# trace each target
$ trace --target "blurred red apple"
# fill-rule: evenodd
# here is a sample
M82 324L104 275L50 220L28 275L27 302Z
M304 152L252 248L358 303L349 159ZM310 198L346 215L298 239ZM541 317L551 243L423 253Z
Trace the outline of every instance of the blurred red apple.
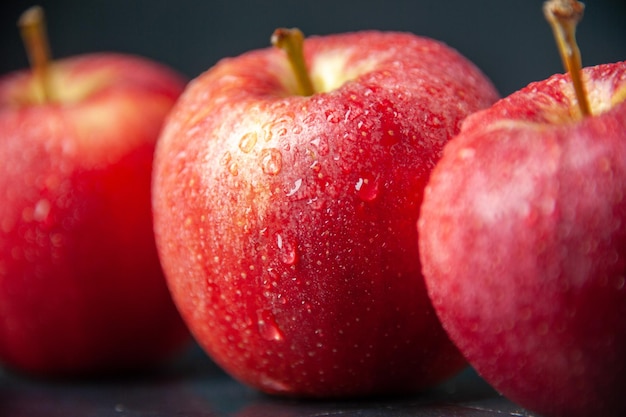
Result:
M498 96L490 82L473 64L446 45L410 34L367 31L305 39L303 56L292 53L293 72L280 49L268 48L225 59L192 82L171 113L157 146L153 187L153 201L157 245L174 299L193 334L214 360L240 381L269 393L296 396L333 397L405 392L433 384L455 373L466 364L441 327L426 293L418 262L415 227L424 186L442 148L468 114L492 104ZM299 50L300 31L277 30L274 38L288 50Z
M153 151L163 120L184 87L183 78L159 64L135 57L112 54L93 54L59 60L49 64L38 62L34 72L23 70L0 78L0 268L0 361L10 367L35 374L66 375L133 369L149 365L171 353L189 337L172 302L160 266L153 237L150 201L150 186Z
M569 76L557 75L530 85L467 119L459 135L448 144L427 185L419 222L420 252L428 291L445 329L476 370L499 391L521 405L545 415L566 416L626 416L626 164L626 61L586 68L578 85L585 85L587 94L577 99Z

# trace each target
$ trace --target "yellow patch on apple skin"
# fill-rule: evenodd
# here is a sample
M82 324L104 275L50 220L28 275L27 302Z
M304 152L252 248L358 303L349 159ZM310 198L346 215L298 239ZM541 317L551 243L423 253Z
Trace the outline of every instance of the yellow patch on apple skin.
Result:
M316 56L311 69L311 76L314 87L317 92L328 92L337 89L347 82L357 78L360 75L371 71L378 65L380 65L381 58L361 60L355 64L349 63L351 56L344 50L339 51L331 50L321 53Z
M582 118L582 116L573 86L570 81L562 78L549 82L556 82L560 84L559 88L567 99L568 105L564 106L554 100L551 96L537 92L541 98L539 106L542 108L541 113L547 123L555 125L579 122ZM583 72L583 80L592 116L596 116L608 111L618 104L626 99L626 84L615 90L615 82L611 79L602 79L592 78L587 72Z
M529 112L515 112L511 114L508 110L498 116L495 112L490 113L492 117L486 118L479 116L470 115L463 124L465 130L478 128L481 132L488 132L498 130L533 129L550 129L563 125L578 123L583 119L572 83L564 76L555 76L540 82L531 84L525 89L513 94L511 98L504 98L503 101L512 100L520 100L528 106ZM600 77L589 69L582 74L592 116L598 116L609 111L626 100L626 80L622 72L614 76ZM511 110L511 103L506 103L503 108ZM483 122L478 124L475 120ZM483 123L489 119L489 123Z
M566 78L551 78L545 81L545 84L534 84L534 87L528 93L528 99L533 101L538 109L543 120L541 124L558 125L574 122L581 119L582 116L578 107L575 92L571 83ZM563 105L563 103L559 102L551 92L554 88L558 89L563 95L567 101L567 105Z
M613 95L611 102L612 106L614 106L626 100L626 84L625 84L619 88Z
M58 63L54 63L49 67L48 80L49 94L48 101L52 103L71 104L78 103L90 96L93 92L101 90L103 86L112 82L115 78L108 70L104 69L98 72L90 72L85 74L77 73L68 69L65 62L61 61ZM29 106L35 104L41 104L45 102L43 92L34 76L28 72L20 73L21 80L12 87L7 95L6 104L15 107Z
M587 94L592 115L599 115L611 109L616 103L614 100L615 96L614 88L614 84L612 80L592 80L586 73L583 78L586 86Z
M103 152L108 162L116 161L132 149L150 143L157 137L160 122L170 109L172 104L170 99L156 95L148 102L141 102L132 97L121 97L114 95L72 107L67 109L66 121L71 124L76 133L76 140L68 141L63 145L67 153L78 155L82 155L83 162L88 165L95 161L101 161ZM128 140L116 140L123 137Z
M68 104L78 103L90 96L93 92L101 90L104 86L111 83L115 78L110 71L104 69L97 72L92 72L84 75L62 68L61 65L56 65L51 68L50 75L50 86L53 92L53 101Z

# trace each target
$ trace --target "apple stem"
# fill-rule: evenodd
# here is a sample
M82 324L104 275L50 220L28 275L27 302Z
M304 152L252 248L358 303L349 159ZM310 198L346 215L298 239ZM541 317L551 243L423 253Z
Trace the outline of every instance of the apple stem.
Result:
M52 89L49 82L49 70L50 54L47 35L45 27L45 18L43 8L39 6L33 6L25 11L20 17L18 21L18 25L35 79L36 84L39 91L39 101L42 103L52 99Z
M303 33L297 28L288 29L284 28L278 28L272 33L271 40L272 45L285 51L293 71L296 77L298 88L298 94L305 96L309 96L315 93L315 90L306 66L303 49L304 37Z
M583 117L590 116L591 112L588 99L583 82L581 74L582 65L581 60L581 55L575 37L575 33L577 25L583 17L584 8L584 4L575 0L549 0L544 2L543 9L544 14L553 31L564 66L572 81L580 110Z

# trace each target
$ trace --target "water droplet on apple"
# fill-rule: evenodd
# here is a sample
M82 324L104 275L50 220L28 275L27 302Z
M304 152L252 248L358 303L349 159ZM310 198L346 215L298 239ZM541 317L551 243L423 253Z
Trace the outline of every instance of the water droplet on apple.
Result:
M312 197L307 200L307 205L308 205L313 209L318 211L323 209L325 205L325 200L321 198L317 197Z
M232 162L229 166L228 169L230 173L234 176L237 176L239 172L239 168L237 163L236 162Z
M393 130L390 129L382 135L381 142L382 146L392 146L396 144L400 141L400 135Z
M328 142L325 138L319 137L317 137L312 140L311 140L310 144L314 146L317 150L317 151L320 156L324 156L328 154L329 153L329 149Z
M263 387L267 387L269 390L277 392L292 392L292 388L285 383L272 378L266 375L262 375L261 378L261 382L260 382Z
M296 263L297 257L296 245L289 241L283 238L281 234L276 235L277 246L279 250L279 257L282 262L287 265L293 265Z
M271 175L276 175L281 171L282 167L282 158L281 154L279 150L274 148L267 148L262 150L261 155L261 167L264 173Z
M614 250L611 251L611 252L607 254L606 260L606 264L609 265L613 265L617 263L620 259L620 256L618 252Z
M331 111L327 111L325 114L326 118L327 121L331 123L338 123L340 119L338 119L340 118Z
M285 250L281 252L281 260L284 264L288 265L292 265L295 264L297 257L295 248L287 244Z
M286 297L281 294L278 294L277 298L279 303L283 305L286 305L288 301Z
M321 170L321 166L319 160L314 160L312 164L308 167L314 172L319 174L319 173Z
M226 151L222 156L220 160L220 165L225 166L226 166L231 162L232 158L232 157L229 151Z
M273 137L273 134L271 130L265 130L264 133L263 137L265 141L265 142L269 142Z
M259 332L262 338L269 341L281 341L284 337L283 333L276 322L275 318L271 311L267 310L262 310L258 312L257 311L258 319L257 323Z
M301 188L303 180L301 179L302 178L298 179L294 182L292 187L287 191L286 192L286 196L289 197L293 196L297 191Z
M58 248L63 246L64 240L63 234L59 233L52 233L50 236L50 241L53 247L54 247Z
M362 200L367 202L372 201L377 198L379 190L378 180L370 176L363 175L365 176L360 176L355 185L355 189L357 192L357 196Z
M276 237L278 249L282 249L283 245L283 239L281 234L277 234Z
M257 133L255 132L248 132L242 136L239 143L239 147L244 153L248 153L253 149L256 144L257 140Z
M265 132L265 141L267 142L271 140L275 137L280 137L286 135L287 131L287 126L289 126L292 120L284 116L278 119L266 123L263 125L263 129Z
M33 220L41 222L47 219L50 212L51 206L50 202L46 199L42 199L37 202L35 208L33 212Z
M425 122L427 125L435 128L439 128L443 126L443 122L442 121L436 114L428 114L425 118Z

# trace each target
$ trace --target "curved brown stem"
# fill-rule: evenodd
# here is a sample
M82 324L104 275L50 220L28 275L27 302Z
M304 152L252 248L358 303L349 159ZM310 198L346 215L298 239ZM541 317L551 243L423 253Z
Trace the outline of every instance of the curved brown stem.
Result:
M40 99L42 103L52 99L52 89L49 82L49 70L50 54L45 25L45 18L43 9L39 6L33 6L25 11L19 18L18 24L32 70L40 92Z
M583 116L588 116L592 115L587 96L582 79L581 74L582 65L581 56L575 37L576 26L583 17L584 8L584 4L575 0L549 0L544 3L543 8L544 14L549 23L552 28L563 63L566 70L569 74L574 86L575 92L580 110Z
M298 94L305 96L309 96L315 93L315 91L306 66L303 49L304 37L303 33L297 28L290 29L282 28L278 28L273 33L271 39L272 45L285 51L297 81L298 87Z

